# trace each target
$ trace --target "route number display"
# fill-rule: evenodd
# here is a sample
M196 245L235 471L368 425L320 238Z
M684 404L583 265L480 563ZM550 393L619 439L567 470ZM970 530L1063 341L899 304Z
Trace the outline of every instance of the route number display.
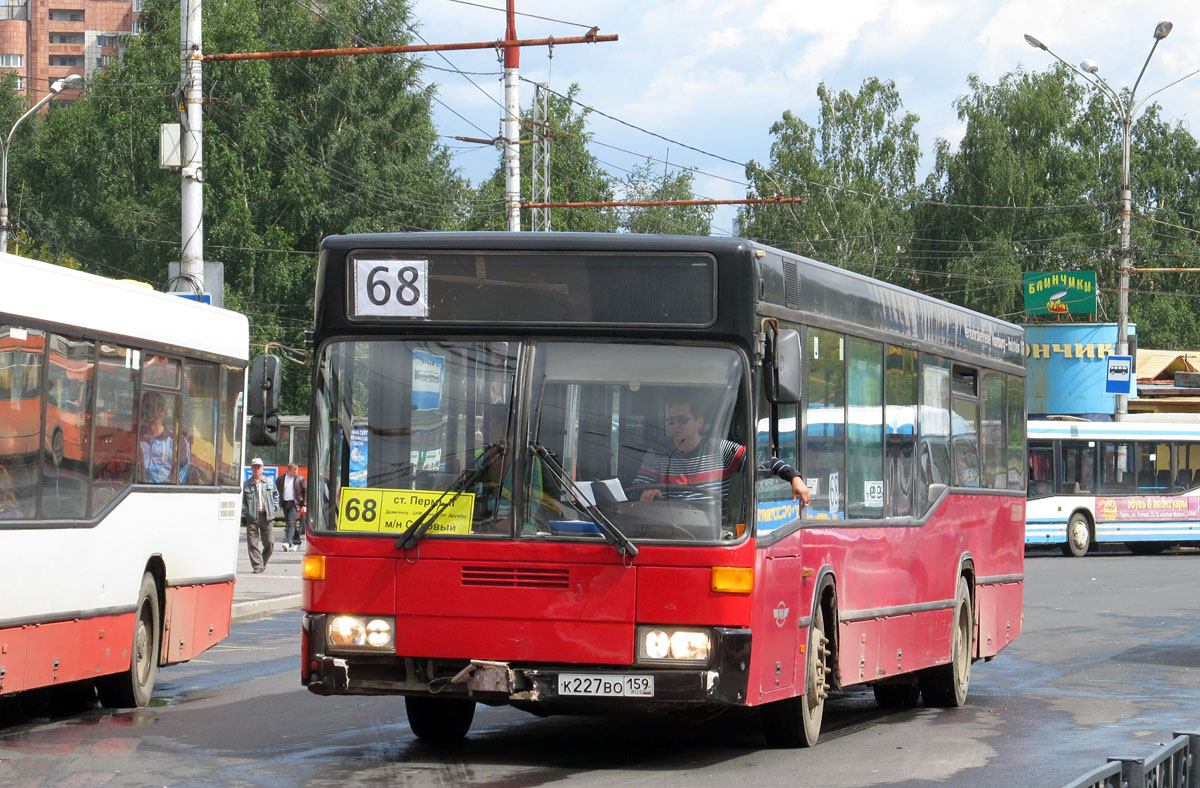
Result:
M428 286L428 260L367 259L354 259L352 316L358 318L392 318L427 319L429 311Z
M402 533L442 495L441 491L356 488L344 487L341 493L337 531ZM427 534L470 534L474 509L474 494L464 492L429 527ZM453 493L447 493L443 502L453 497Z

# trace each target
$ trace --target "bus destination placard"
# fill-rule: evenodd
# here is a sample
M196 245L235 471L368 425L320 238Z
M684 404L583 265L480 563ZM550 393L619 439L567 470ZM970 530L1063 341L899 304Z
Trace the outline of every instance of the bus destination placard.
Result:
M342 491L337 530L341 531L362 532L402 533L443 495L440 491L418 490L400 490L344 487ZM475 494L463 493L445 509L427 531L431 534L470 534ZM443 503L453 497L453 492L444 497Z

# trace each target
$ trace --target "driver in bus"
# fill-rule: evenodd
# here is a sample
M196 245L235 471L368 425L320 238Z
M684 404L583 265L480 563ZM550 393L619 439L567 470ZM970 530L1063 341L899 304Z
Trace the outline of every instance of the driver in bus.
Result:
M693 404L685 398L669 403L667 422L673 448L666 455L652 448L647 451L633 484L634 488L650 485L640 493L640 501L651 501L665 498L663 487L680 486L685 488L677 491L667 490L672 498L702 501L727 499L732 478L740 470L745 459L746 446L723 438L714 444L706 443L703 435L704 417L693 414ZM759 472L774 475L791 484L794 501L798 499L806 506L810 500L810 493L804 480L796 470L776 457L771 457L759 466Z

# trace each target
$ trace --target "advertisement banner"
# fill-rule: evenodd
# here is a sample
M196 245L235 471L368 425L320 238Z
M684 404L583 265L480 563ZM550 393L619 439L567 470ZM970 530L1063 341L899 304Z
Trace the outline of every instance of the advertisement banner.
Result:
M1024 272L1024 311L1028 315L1096 314L1096 273L1092 271L1070 271L1066 272Z
M1097 520L1103 522L1148 522L1190 520L1200 519L1200 497L1143 496L1110 497L1098 496L1096 500L1096 512Z
M1117 325L1113 323L1091 324L1029 324L1025 326L1026 336L1027 405L1029 414L1063 414L1067 415L1112 414L1116 395L1107 392L1108 358L1117 354ZM1131 375L1130 396L1137 397L1136 378ZM1129 324L1130 335L1136 335L1136 326Z

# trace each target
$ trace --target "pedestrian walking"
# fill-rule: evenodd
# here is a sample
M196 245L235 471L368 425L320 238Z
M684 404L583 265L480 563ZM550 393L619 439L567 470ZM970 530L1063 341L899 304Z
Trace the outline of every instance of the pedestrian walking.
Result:
M284 551L299 550L303 531L299 521L306 511L307 482L298 472L298 464L292 461L287 467L287 472L275 481L285 520L285 541L283 547Z
M254 573L262 573L273 551L273 520L279 507L279 492L275 485L263 476L263 460L257 457L251 460L252 475L243 484L242 521L247 527L247 541L249 558Z

